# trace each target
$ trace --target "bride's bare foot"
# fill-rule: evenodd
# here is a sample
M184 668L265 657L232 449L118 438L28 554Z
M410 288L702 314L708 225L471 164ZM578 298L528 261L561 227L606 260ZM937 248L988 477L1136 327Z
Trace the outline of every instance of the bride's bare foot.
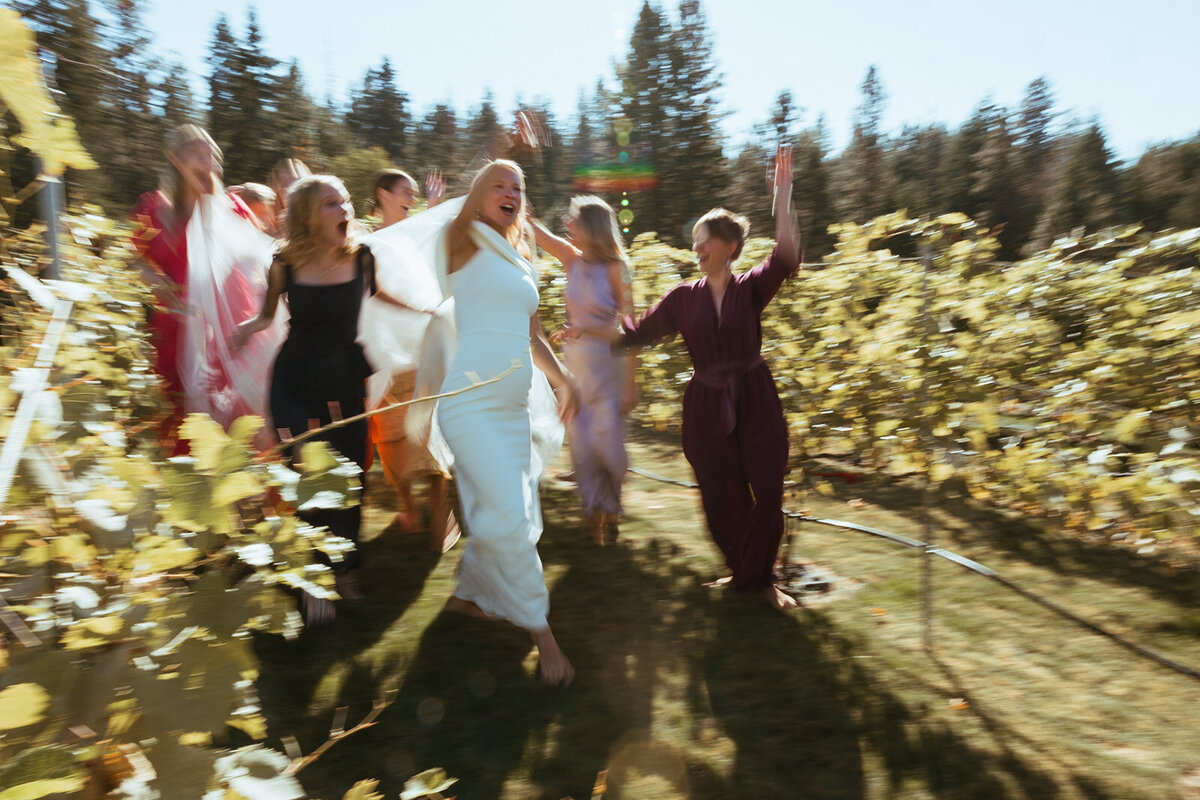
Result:
M703 584L705 587L716 588L724 587L731 583L733 579L732 576L726 576Z
M482 619L495 619L481 610L474 602L453 596L445 604L446 610Z
M798 607L798 603L795 598L773 585L766 587L763 591L763 596L769 605L778 610L783 611L787 611Z
M549 627L543 630L531 632L532 637L539 654L541 682L551 686L568 685L573 681L575 673L573 666L562 652L553 636Z

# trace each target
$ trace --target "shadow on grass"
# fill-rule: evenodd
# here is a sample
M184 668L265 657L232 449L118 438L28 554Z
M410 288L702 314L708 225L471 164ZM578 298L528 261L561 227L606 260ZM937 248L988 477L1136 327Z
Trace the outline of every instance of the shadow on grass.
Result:
M1176 604L1191 605L1200 593L1200 571L1195 564L1182 569L1159 555L1136 555L1129 550L1104 540L1092 542L1071 534L1043 528L1034 522L983 505L965 496L965 486L932 493L932 503L941 516L932 524L950 533L956 543L978 544L1041 568L1053 571L1059 577L1069 580L1076 577L1103 581L1118 587L1137 587ZM830 482L838 499L861 498L913 521L913 530L895 532L921 539L922 493L915 484L871 478L865 485L848 486L836 480Z
M421 594L426 580L440 557L429 550L425 535L404 534L393 526L362 545L363 561L358 578L366 599L338 602L338 618L328 626L307 629L294 641L287 641L278 636L259 635L255 639L255 649L261 664L258 691L273 736L295 735L306 754L329 738L330 718L310 719L309 708L319 685L329 672L347 664L353 672L353 657L372 646ZM360 675L350 674L342 684L352 693L351 725L367 711L355 716L362 704L368 711L378 695L368 696L354 690L357 686L366 689Z
M906 701L896 692L897 669L879 666L870 650L840 631L818 610L782 615L752 601L701 586L703 565L670 535L647 534L634 509L627 515L622 543L602 550L589 542L568 491L550 490L542 495L548 529L539 549L552 581L551 624L578 673L571 688L545 688L536 679L528 633L509 625L442 612L421 632L411 662L359 665L352 661L416 597L430 568L417 551L404 555L404 538L366 563L382 571L373 581L390 589L387 598L371 599L346 629L309 634L293 645L264 645L264 684L282 683L264 698L274 731L302 730L306 753L327 737L329 720L304 717L315 684L329 669L348 664L337 705L349 707L347 725L353 725L392 684L400 688L375 725L329 751L299 776L313 797L337 798L359 778L378 777L383 796L396 796L406 779L426 768L441 767L460 780L450 792L463 800L591 798L599 773L607 773L606 799L861 798L869 794L906 794L944 798L1056 798L1061 786L1022 755L1032 749L1014 733L985 717L989 738L959 728L918 701ZM919 693L939 698L963 689L931 669ZM1101 793L1075 783L1087 798L1103 798Z

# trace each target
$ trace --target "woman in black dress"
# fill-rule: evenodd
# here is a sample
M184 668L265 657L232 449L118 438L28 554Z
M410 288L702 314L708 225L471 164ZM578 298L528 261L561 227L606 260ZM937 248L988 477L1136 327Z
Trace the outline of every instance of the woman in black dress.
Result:
M240 324L235 343L239 348L249 337L271 324L280 296L286 294L290 317L290 331L275 361L271 377L270 410L281 442L333 421L364 413L365 382L373 370L357 340L358 320L364 297L369 293L397 305L405 305L376 290L374 257L355 237L353 209L342 181L330 175L316 175L300 179L289 192L285 239L270 268L267 293L260 314ZM368 446L367 424L364 420L324 432L318 438L329 443L336 451L365 470ZM299 514L307 523L328 528L334 534L357 544L361 519L360 505L345 509L308 511ZM361 561L357 550L350 552L335 568L338 591L345 598L361 597L353 573ZM328 619L329 608L309 601L309 611Z

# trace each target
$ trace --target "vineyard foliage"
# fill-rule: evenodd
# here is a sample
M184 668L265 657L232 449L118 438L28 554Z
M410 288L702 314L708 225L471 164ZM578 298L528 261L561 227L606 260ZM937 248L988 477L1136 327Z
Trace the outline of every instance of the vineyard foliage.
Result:
M861 225L836 225L837 249L820 265L807 265L782 288L763 316L763 349L779 388L789 423L794 478L810 488L829 489L805 480L799 467L810 458L832 457L882 476L924 475L937 484L951 481L979 501L1146 548L1169 536L1195 536L1200 515L1200 470L1194 412L1200 400L1200 229L1151 235L1134 227L1060 240L1051 249L1016 264L995 264L996 239L961 213L920 221L898 212ZM664 430L679 425L682 390L691 373L686 350L679 340L642 353L638 420ZM642 235L631 246L638 309L643 309L681 279L695 279L692 255ZM562 271L543 261L548 307L561 308ZM735 270L751 268L770 252L770 240L750 240Z
M34 228L6 240L3 372L0 381L0 436L17 436L21 403L32 404L34 420L0 522L0 586L9 632L0 654L0 762L0 795L34 798L91 784L149 796L188 798L231 787L245 797L302 797L286 756L256 746L225 755L213 745L265 739L267 727L254 694L257 668L249 634L256 629L292 637L302 628L293 597L296 589L332 599L330 571L314 562L315 550L336 561L345 550L345 541L299 522L292 509L357 501L357 467L332 454L321 443L307 444L299 472L257 456L249 445L262 420L243 417L227 432L201 414L188 417L181 431L192 447L189 457L162 458L156 438L164 401L150 367L143 321L150 299L127 252L128 231L93 212L66 216L62 281L44 284L71 306L49 370L38 366L53 326L40 292L18 272L35 273L43 256L43 230ZM239 788L247 770L259 777L275 771L266 788Z

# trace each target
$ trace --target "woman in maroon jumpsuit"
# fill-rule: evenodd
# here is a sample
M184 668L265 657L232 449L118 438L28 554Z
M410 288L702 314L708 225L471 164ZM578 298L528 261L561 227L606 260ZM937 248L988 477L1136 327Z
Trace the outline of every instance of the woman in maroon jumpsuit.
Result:
M675 287L660 299L635 325L629 317L618 345L634 348L681 333L695 370L683 397L682 435L684 452L697 477L709 529L732 574L726 581L738 592L760 595L780 610L796 606L795 600L775 586L774 564L784 528L782 500L788 450L787 426L771 372L761 355L761 314L783 282L798 268L798 250L790 206L792 182L790 149L781 147L776 155L775 182L776 247L764 263L741 274L732 274L731 264L740 255L748 227L746 219L720 208L703 215L693 228L694 246L704 278Z

